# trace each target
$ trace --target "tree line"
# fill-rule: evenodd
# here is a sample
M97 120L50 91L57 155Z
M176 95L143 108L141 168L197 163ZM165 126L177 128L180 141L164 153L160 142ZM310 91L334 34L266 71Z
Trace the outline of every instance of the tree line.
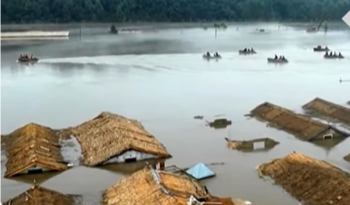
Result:
M350 7L350 0L3 0L1 3L1 23L57 23L80 22L188 22L211 21L314 21L322 19L325 14L327 20L340 20L348 11Z

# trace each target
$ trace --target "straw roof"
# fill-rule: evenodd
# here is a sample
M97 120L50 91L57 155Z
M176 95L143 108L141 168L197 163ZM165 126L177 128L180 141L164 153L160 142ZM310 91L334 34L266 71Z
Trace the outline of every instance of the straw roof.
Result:
M74 200L71 196L65 195L61 193L35 185L31 187L31 188L12 199L11 199L4 203L4 205L49 205L47 204L56 205L70 205L74 204Z
M218 201L222 202L222 205L234 205L230 198L223 199L210 196L199 183L187 177L159 170L155 170L146 166L145 168L123 179L118 183L107 189L103 195L103 201L104 205L120 204L127 205L143 205L147 204L168 205L187 205L188 198L192 195L197 198L203 199L206 201Z
M257 107L251 111L252 116L265 121L269 122L269 125L283 130L289 133L294 135L299 138L304 140L311 141L315 137L326 130L330 128L330 126L302 115L293 112L289 110L267 102L265 102Z
M305 108L303 109L317 113L329 118L339 120L339 121L344 123L350 125L350 109L322 99L320 98L316 98L302 107Z
M65 132L76 137L82 148L83 163L88 166L95 166L100 164L115 156L119 155L127 151L132 150L155 155L161 158L171 157L164 146L153 136L147 132L141 124L135 120L132 120L119 115L107 112L103 112L95 118L84 123L76 127L68 128Z
M350 199L350 179L348 174L324 161L318 160L299 153L293 153L283 158L275 160L269 163L263 164L259 166L258 170L261 175L269 176L279 184L294 197L305 204L314 205L349 205Z
M8 135L8 144L6 148L7 152L8 158L6 165L7 169L4 177L10 177L15 175L31 167L36 166L44 167L53 170L62 171L68 169L67 165L64 162L60 152L60 148L58 138L51 129L34 123L30 123L16 130Z

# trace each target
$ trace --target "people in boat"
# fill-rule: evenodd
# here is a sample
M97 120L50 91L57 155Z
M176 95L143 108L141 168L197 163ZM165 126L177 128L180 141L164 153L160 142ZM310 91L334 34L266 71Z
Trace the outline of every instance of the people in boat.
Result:
M214 57L219 57L219 56L218 52L215 52Z
M282 60L286 60L284 56L282 56Z
M247 51L248 53L252 51L248 48Z
M327 52L326 50L325 56L329 56L328 50Z
M329 55L329 56L333 56L332 50Z
M251 52L255 52L253 48L251 48Z
M275 53L275 58L277 61L278 57Z
M211 52L207 51L206 56L209 57L210 57L210 53Z
M343 57L341 53L342 52L339 52L338 57Z
M317 48L321 48L321 45L318 45Z
M327 46L324 48L327 50L329 50Z
M247 52L247 48L246 48L242 51Z

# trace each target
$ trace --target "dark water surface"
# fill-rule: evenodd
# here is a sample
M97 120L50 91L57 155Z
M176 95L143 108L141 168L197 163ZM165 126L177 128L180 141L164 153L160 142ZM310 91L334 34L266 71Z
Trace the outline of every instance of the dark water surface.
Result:
M249 200L258 205L282 204L287 205L299 204L280 188L260 179L255 170L257 165L286 155L295 150L320 159L325 160L350 171L350 164L343 160L343 156L350 152L350 139L346 140L330 149L303 142L288 134L268 127L263 123L244 117L254 107L266 101L280 105L300 113L301 106L317 96L342 105L350 100L350 83L339 83L339 78L350 79L350 30L340 30L327 33L307 34L304 30L282 27L278 31L278 25L269 24L240 26L238 32L235 27L230 27L225 31L220 31L216 40L213 30L205 30L197 28L185 29L173 29L117 35L95 34L73 37L68 40L3 42L1 59L2 113L1 130L4 135L29 122L34 122L56 128L72 126L94 117L103 111L114 112L138 120L165 145L173 157L167 164L175 164L181 167L187 167L199 162L209 163L222 161L226 164L211 167L217 174L217 178L207 179L206 183L213 194L236 197ZM65 193L83 195L88 204L99 203L102 190L118 181L123 174L116 172L117 168L95 168L77 167L62 173L44 176L47 181L37 178L45 187ZM224 138L228 136L233 139L250 139L268 137L280 142L273 150L261 153L242 153L228 149ZM22 192L30 186L31 177L21 178L14 180L2 179L1 194L4 201ZM203 115L206 120L213 119L217 114L232 120L234 124L226 129L216 130L206 127L204 121L192 119L196 115ZM319 44L326 45L333 50L340 51L347 58L340 60L324 60L322 54L313 52L312 48ZM40 63L30 66L19 65L15 61L20 53L32 53L41 59ZM265 59L275 54L285 55L291 63L284 65L268 64ZM201 54L208 50L222 53L223 59L209 62L202 59ZM239 56L237 51L245 47L254 47L258 54L253 56ZM266 28L268 33L256 33L255 28Z

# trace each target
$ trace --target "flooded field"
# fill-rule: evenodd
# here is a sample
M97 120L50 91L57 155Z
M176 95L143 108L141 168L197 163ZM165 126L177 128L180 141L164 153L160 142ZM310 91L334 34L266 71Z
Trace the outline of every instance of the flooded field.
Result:
M301 29L273 24L256 24L248 25L231 26L225 31L218 31L216 39L214 29L205 30L201 28L171 29L117 35L89 33L80 36L74 36L67 40L52 40L4 41L2 47L1 66L2 108L1 133L6 134L28 123L33 122L54 128L61 128L77 125L96 116L104 110L139 120L148 131L164 144L173 157L165 165L175 164L180 167L188 167L199 162L221 164L211 167L217 174L216 178L208 179L204 182L213 194L249 200L257 205L281 204L288 205L298 205L297 201L284 192L283 189L259 178L255 169L257 165L286 155L294 151L327 161L350 172L350 164L342 158L349 153L350 139L345 140L335 146L320 146L302 141L287 133L268 127L264 123L245 117L253 108L266 101L301 113L303 105L317 97L345 106L350 99L350 40L350 30L340 30L310 34ZM4 201L19 194L30 187L30 183L35 179L45 187L64 193L82 195L86 204L98 204L101 199L101 192L138 167L109 166L100 168L75 167L62 173L26 176L12 179L2 179L0 198ZM225 138L233 140L250 140L258 138L269 138L279 142L277 146L265 152L241 152L228 148ZM340 60L323 59L323 53L313 52L313 47L320 44L326 46L335 51L341 51L345 58ZM209 121L219 116L232 120L232 124L224 129L214 129L204 125ZM40 59L39 63L31 65L23 65L16 63L17 56L24 53L33 54ZM290 62L284 65L268 64L266 59L276 54L285 56ZM219 52L223 59L207 61L202 59L202 55L205 51ZM252 47L257 51L256 55L243 56L238 54L238 50ZM263 33L256 32L256 28L263 28L268 31ZM203 120L193 119L197 115L205 116ZM4 163L5 159L2 155L2 175L5 168Z

